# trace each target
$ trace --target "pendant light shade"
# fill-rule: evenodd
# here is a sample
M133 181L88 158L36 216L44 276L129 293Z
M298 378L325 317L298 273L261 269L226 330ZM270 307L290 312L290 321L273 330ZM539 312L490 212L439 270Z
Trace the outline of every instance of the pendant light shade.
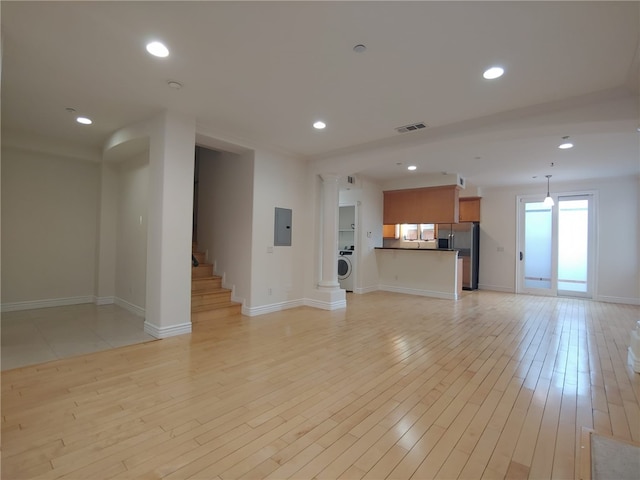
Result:
M554 205L554 201L549 192L549 180L552 175L545 175L547 179L547 195L545 199L544 200L543 204L548 207L553 207Z

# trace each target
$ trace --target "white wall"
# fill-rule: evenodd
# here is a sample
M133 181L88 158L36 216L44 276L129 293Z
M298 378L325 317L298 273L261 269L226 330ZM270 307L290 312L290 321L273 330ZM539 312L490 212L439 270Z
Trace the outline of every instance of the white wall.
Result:
M640 304L639 233L639 177L620 178L564 183L552 183L552 193L573 193L591 191L597 192L596 219L597 234L596 273L594 299L598 300ZM480 289L490 289L513 292L516 284L515 273L517 257L516 226L516 196L521 195L545 193L546 184L535 187L484 188L481 204L481 220L479 283ZM498 247L504 247L504 252L498 252Z
M240 155L200 148L198 204L198 246L200 251L208 251L208 262L215 264L215 273L224 276L226 288L234 288L234 301L249 301L251 293L251 250L253 203L253 181L254 167L253 152Z
M141 311L145 309L147 246L147 214L149 173L148 168L148 153L123 161L117 165L118 177L117 216L116 260L115 294L119 302L123 301Z
M311 252L312 234L310 227L312 219L309 214L312 210L306 189L306 163L302 161L279 154L258 150L255 154L252 245L251 262L251 297L247 306L253 308L255 313L267 310L271 311L301 303L304 297L304 264ZM274 225L275 207L292 209L292 246L274 246ZM264 307L261 311L257 307Z
M15 302L27 302L30 308L41 306L37 302L56 299L59 304L92 301L96 274L97 213L100 183L100 166L95 163L72 158L3 147L2 152L2 210L1 215L2 229L2 300L3 308Z
M379 283L377 259L374 248L382 246L382 223L383 201L382 187L363 178L358 178L358 188L349 190L341 190L340 195L340 205L356 205L356 225L357 229L356 252L355 284L354 291L359 294L377 290Z

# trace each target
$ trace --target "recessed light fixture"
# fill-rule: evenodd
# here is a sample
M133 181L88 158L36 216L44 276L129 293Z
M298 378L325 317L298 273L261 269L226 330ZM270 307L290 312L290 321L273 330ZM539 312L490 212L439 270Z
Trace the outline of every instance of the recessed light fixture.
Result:
M182 88L182 84L178 82L174 81L170 81L166 84L168 84L168 86L174 89L178 90Z
M367 49L367 47L366 46L362 44L358 44L353 47L353 51L357 53L362 53L366 51Z
M415 171L417 168L417 166L413 165L411 165L406 168L411 171Z
M483 74L484 78L489 80L496 79L500 77L504 74L504 70L503 68L498 66L494 66L486 70Z
M157 57L167 57L169 54L169 50L165 45L157 41L147 43L146 48L149 53Z
M321 130L325 128L326 128L326 124L322 121L317 121L313 123L313 127L316 129Z
M76 118L76 120L77 122L84 125L89 125L93 123L92 120L87 117L80 116Z
M573 143L569 142L569 136L566 136L562 137L563 142L558 146L558 148L563 149L569 149L573 147L574 146Z

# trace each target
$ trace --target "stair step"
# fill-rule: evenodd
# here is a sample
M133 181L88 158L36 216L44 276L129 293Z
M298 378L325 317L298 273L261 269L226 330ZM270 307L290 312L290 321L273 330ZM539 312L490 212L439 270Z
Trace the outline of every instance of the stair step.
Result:
M192 290L195 288L201 289L202 288L221 288L222 278L221 276L213 275L209 277L197 278L192 278Z
M192 279L197 278L209 277L213 276L213 265L211 264L202 263L196 267L192 266Z
M193 309L194 307L207 306L215 306L215 305L227 303L231 301L231 291L226 289L219 289L214 291L203 293L192 293L191 304Z
M193 323L219 319L235 315L240 315L242 306L240 303L230 302L226 305L222 305L218 308L201 311L192 311L191 318Z
M200 264L202 264L206 263L206 254L205 252L201 252L195 251L196 252L192 252L192 253L196 259Z

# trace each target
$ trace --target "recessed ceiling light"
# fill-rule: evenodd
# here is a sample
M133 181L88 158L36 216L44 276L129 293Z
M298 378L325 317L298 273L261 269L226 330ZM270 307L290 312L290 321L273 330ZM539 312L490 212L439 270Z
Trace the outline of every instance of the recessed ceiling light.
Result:
M499 78L500 77L504 74L504 69L500 67L496 66L495 66L488 69L483 73L483 77L490 80Z
M78 116L76 119L77 122L84 125L89 125L93 123L92 120L86 117Z
M320 130L325 128L326 126L326 124L322 121L316 121L315 123L314 121L313 127Z
M362 44L358 44L353 47L353 51L357 53L362 53L366 51L367 50L366 46Z
M160 42L154 41L146 45L146 48L149 53L157 57L167 57L169 54L169 50L165 45Z
M407 167L408 170L413 171L417 169L417 166L413 165L411 165Z
M178 82L174 81L170 81L166 84L168 84L168 86L174 89L178 90L182 88L182 84Z
M558 148L563 149L569 149L573 147L574 146L573 143L572 143L568 141L569 137L570 136L566 136L562 137L563 142L558 146Z

